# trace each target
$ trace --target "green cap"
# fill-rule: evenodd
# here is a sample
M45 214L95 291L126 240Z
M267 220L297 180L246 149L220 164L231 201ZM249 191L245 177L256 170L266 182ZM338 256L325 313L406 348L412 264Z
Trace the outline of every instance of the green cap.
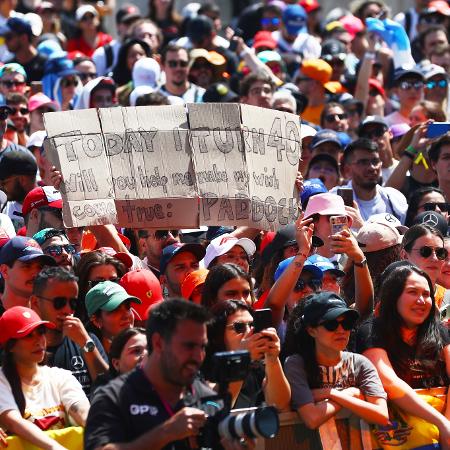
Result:
M87 312L89 317L99 310L102 310L110 312L116 309L124 302L128 300L134 303L141 304L141 300L134 296L129 295L123 287L116 283L109 281L104 281L99 283L88 291L85 300Z

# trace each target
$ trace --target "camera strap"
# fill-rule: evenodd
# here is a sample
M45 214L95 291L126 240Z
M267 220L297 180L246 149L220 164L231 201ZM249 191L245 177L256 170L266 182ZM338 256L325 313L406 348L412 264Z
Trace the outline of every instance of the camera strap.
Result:
M158 396L164 408L171 418L175 413L171 406L166 400L161 397L159 393L155 390L154 389L155 392ZM183 394L183 398L180 400L186 403L185 400L186 398L192 401L192 397L195 395L195 391L193 385L190 390Z

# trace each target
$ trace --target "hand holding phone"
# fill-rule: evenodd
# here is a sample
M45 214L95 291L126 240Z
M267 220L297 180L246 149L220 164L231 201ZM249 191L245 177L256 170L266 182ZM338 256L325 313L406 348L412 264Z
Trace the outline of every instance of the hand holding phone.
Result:
M348 217L345 215L340 215L338 216L331 216L330 219L331 231L331 235L335 235L338 234L345 229L345 230L349 230L348 221Z
M342 197L344 202L344 205L347 206L353 207L353 189L349 187L342 187L337 189L337 195Z
M253 328L255 334L265 329L269 328L273 326L272 317L272 312L270 308L263 309L257 310L253 312Z

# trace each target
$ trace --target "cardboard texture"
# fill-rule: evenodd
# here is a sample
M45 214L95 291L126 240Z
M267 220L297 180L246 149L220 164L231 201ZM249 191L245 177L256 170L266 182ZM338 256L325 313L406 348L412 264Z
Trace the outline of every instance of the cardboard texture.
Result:
M155 106L82 110L50 113L43 115L49 139L45 145L50 159L61 172L64 180L61 187L64 202L63 215L65 224L70 227L112 223L125 227L144 228L196 228L202 225L246 225L261 229L274 230L295 220L298 216L298 194L294 186L301 149L300 122L296 115L239 104L189 104L185 106Z

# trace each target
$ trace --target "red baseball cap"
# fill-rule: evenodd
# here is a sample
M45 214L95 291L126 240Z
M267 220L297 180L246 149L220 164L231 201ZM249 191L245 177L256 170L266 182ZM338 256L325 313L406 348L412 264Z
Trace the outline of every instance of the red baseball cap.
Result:
M148 318L148 313L150 308L153 304L158 303L163 300L163 296L161 286L158 280L151 270L145 269L138 269L126 273L121 279L119 283L127 292L127 293L140 299L142 303L140 304L133 305L133 309L137 311L141 318L145 320Z
M0 345L4 345L8 341L12 339L19 339L24 337L31 333L39 326L44 325L46 328L53 329L57 327L52 322L40 320L41 319L36 312L29 308L19 306L15 306L5 311L5 312L0 318Z
M33 209L37 209L46 206L58 209L62 209L63 205L62 198L60 192L52 186L44 186L40 187L37 187L30 191L26 196L23 202L22 209L22 214L25 215L29 214Z
M316 0L300 0L299 3L305 10L308 13L321 8L321 7L320 3Z
M386 95L385 90L381 83L380 83L378 79L373 78L369 78L368 83L370 88L374 88L375 89L385 98L386 98Z
M259 31L255 34L254 39L253 46L257 51L258 49L259 48L264 47L273 50L277 47L277 43L273 37L271 32L267 31Z

